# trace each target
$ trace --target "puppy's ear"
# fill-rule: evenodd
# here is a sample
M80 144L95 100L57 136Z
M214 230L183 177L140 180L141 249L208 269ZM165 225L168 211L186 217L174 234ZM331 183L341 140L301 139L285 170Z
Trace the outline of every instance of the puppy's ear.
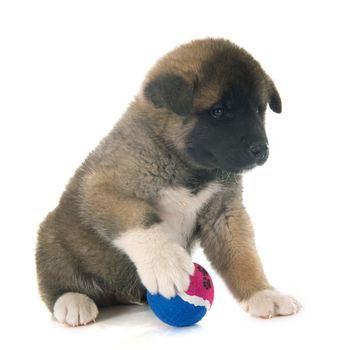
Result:
M186 115L191 111L193 102L194 84L187 81L181 76L174 74L163 74L158 76L149 82L144 89L144 96L148 99L157 107L164 107L180 115Z
M281 113L282 111L282 102L279 94L273 82L269 77L268 80L268 88L269 100L268 102L271 109L273 111L276 113Z

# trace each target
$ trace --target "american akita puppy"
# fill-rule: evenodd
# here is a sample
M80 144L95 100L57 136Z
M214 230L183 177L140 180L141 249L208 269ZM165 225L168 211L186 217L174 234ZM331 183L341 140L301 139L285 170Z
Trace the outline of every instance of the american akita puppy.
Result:
M109 134L87 158L70 181L56 209L50 213L40 227L36 256L38 280L42 298L57 320L72 325L86 324L96 319L99 307L121 303L144 303L146 288L153 293L157 292L168 298L187 289L194 269L190 254L195 242L199 242L212 265L225 281L232 293L252 315L266 318L296 313L301 307L296 300L275 290L267 281L255 247L253 229L248 215L242 204L242 172L265 163L269 153L268 142L264 126L264 117L267 106L277 113L281 113L281 100L273 82L253 57L241 48L224 39L206 39L191 42L177 48L161 58L149 72L139 94Z

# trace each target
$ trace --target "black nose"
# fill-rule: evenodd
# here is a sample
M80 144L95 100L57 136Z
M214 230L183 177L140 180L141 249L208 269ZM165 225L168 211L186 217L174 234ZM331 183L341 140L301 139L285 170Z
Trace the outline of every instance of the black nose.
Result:
M268 157L269 153L269 151L268 144L264 143L255 143L251 145L249 149L250 154L254 157L257 165L261 165L265 163Z

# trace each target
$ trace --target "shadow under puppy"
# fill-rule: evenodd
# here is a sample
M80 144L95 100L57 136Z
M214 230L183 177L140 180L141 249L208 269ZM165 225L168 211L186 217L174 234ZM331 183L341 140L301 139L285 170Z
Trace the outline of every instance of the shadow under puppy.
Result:
M297 312L301 306L296 300L275 290L267 281L254 244L253 229L248 215L242 204L242 172L264 163L268 157L268 143L264 125L264 115L268 104L274 112L281 113L281 100L273 82L251 55L231 42L221 39L207 39L194 41L176 48L158 61L148 74L139 94L109 134L88 157L72 178L61 198L58 207L48 215L39 230L36 255L38 282L42 298L57 320L72 325L88 324L97 317L98 307L124 303L145 303L146 288L152 293L159 293L168 298L188 288L190 275L195 271L190 255L194 243L199 241L212 265L225 281L232 293L252 315L268 318L277 315L289 315Z

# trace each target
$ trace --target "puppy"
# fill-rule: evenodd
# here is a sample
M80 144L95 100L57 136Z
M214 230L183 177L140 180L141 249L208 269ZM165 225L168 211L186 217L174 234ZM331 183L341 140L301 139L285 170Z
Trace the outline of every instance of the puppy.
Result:
M76 172L64 192L56 209L49 213L39 230L36 255L38 282L42 299L58 321L72 325L84 325L96 319L99 307L117 304L144 303L146 290L170 298L188 288L190 275L195 271L190 254L195 243L199 242L212 265L222 277L232 293L251 315L265 318L296 313L301 307L296 300L275 290L267 280L255 247L253 231L249 216L242 204L242 173L266 162L269 153L268 142L264 126L265 111L268 105L275 113L281 113L281 100L274 83L249 53L229 41L220 39L206 39L191 42L177 48L161 58L149 72L139 93L125 114Z

